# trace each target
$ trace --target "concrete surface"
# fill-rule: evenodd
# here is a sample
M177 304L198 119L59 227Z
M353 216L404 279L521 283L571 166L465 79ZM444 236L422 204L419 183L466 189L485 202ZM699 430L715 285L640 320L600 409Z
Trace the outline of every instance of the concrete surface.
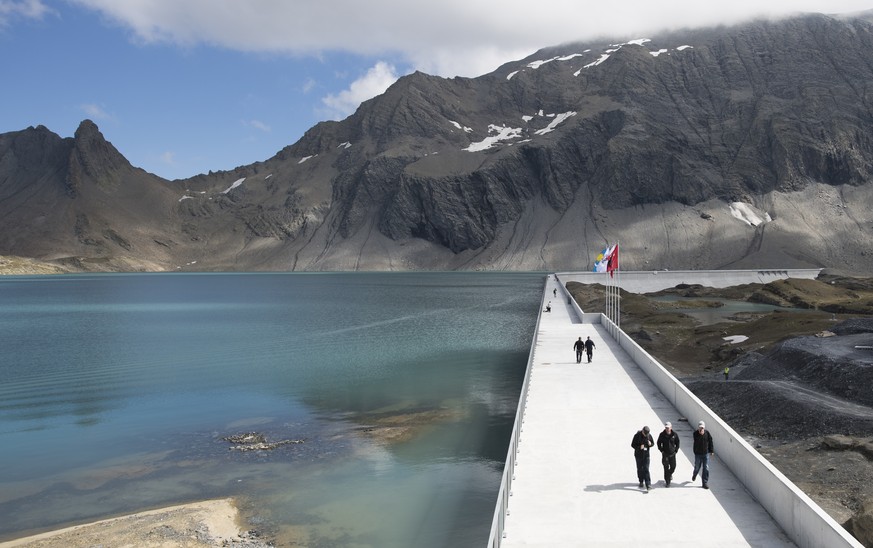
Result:
M719 288L752 283L766 284L776 280L791 278L816 279L823 269L763 269L761 270L701 270L679 271L622 271L618 273L621 289L636 293L645 293L673 287L680 284L699 284L705 286ZM582 283L598 283L605 285L608 278L607 273L581 272L564 272L556 274L562 282L575 281Z
M702 489L700 477L692 484L691 422L696 425L698 417L682 417L600 324L580 324L564 298L549 299L556 284L553 276L546 288L546 301L551 300L552 312L542 314L534 352L527 403L501 547L557 547L655 545L664 546L752 546L761 547L794 546L787 536L718 458L720 439L715 437L709 490ZM671 488L665 488L659 452L653 450L650 469L654 488L649 492L638 489L631 439L641 427L648 424L656 441L665 421L672 421L682 443ZM591 337L596 346L593 363L576 364L573 343L579 337Z

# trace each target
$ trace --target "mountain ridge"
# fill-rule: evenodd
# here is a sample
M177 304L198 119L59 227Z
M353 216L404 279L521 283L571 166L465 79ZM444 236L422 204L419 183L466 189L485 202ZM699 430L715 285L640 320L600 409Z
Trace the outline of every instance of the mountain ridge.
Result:
M851 19L811 15L776 22L760 21L740 26L672 32L648 39L585 42L549 47L476 78L442 78L418 72L401 78L382 95L366 101L345 121L317 123L298 140L262 162L170 182L131 166L90 121L84 121L71 142L32 127L28 151L22 152L23 131L0 136L0 254L77 262L85 268L168 270L365 270L446 269L586 270L605 243L622 241L624 267L633 269L825 267L863 273L873 267L870 175L873 170L873 96L873 65L868 60L873 32L869 13ZM751 225L734 204L741 204L765 221ZM54 196L58 213L37 215L49 195ZM57 197L57 183L41 186L65 173L66 198ZM8 207L6 195L30 196Z

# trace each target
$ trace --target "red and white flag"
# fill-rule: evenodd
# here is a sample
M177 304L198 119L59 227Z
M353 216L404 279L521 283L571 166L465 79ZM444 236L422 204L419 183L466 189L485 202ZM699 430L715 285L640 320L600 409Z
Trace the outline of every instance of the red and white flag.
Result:
M609 272L611 278L614 274L614 271L619 269L619 247L617 243L611 251L607 260L606 271Z

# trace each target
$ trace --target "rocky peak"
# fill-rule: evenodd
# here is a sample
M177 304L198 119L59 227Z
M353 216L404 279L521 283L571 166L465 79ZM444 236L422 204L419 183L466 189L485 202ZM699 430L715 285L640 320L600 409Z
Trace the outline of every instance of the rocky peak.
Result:
M69 157L69 169L66 183L68 195L75 196L83 181L90 180L98 184L109 186L118 182L120 176L124 173L133 169L129 162L111 143L106 140L93 121L86 119L81 122L73 137L74 144Z
M24 130L0 135L0 182L6 178L1 174L13 174L14 170L23 169L27 171L32 171L42 166L56 166L58 162L58 157L67 155L69 148L63 139L45 127L41 125L36 127L30 127Z

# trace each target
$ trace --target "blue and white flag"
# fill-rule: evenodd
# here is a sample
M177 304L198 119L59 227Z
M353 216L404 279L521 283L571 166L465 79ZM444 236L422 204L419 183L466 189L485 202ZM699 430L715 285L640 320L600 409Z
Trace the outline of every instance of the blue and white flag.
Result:
M596 272L607 272L607 267L611 256L616 246L614 245L606 248L600 253L596 256L593 271Z

